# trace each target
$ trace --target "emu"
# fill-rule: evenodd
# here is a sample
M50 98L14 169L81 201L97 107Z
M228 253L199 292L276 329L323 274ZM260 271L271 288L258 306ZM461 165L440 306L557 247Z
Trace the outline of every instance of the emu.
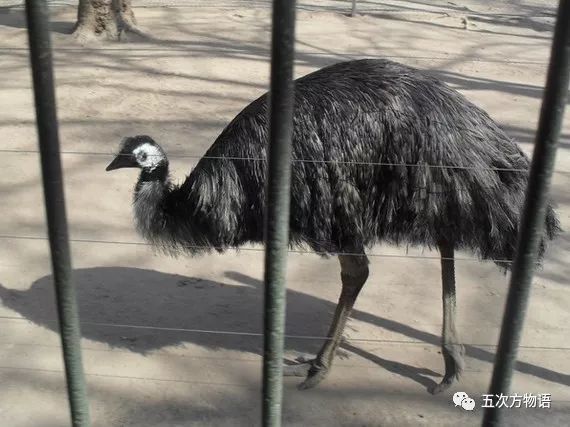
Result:
M324 256L339 255L342 289L327 340L315 358L285 368L285 375L307 376L299 388L304 389L317 385L329 372L349 314L369 274L366 249L379 242L437 248L441 255L443 294L442 352L445 368L443 379L428 389L434 394L447 389L460 375L464 366L464 350L455 327L456 301L454 254L456 250L469 250L483 260L492 260L506 271L514 254L529 165L527 157L485 112L442 82L418 70L386 60L359 60L340 63L318 70L295 81L295 97L290 232L290 245L307 247ZM169 253L199 254L214 249L220 251L253 242L263 242L263 225L268 127L268 97L267 93L250 104L229 123L183 183L177 186L170 180L167 157L163 149L148 135L124 138L117 156L105 170L134 167L142 169L134 193L134 216L138 232L151 243ZM553 239L560 229L554 209L549 204L540 249L542 257L546 240Z

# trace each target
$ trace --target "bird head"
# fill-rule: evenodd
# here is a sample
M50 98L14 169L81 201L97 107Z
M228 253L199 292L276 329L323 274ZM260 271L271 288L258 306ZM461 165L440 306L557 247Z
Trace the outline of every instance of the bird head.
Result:
M119 148L119 152L113 161L106 167L106 171L109 171L122 168L139 168L148 171L153 171L160 166L167 166L167 158L165 153L162 149L151 137L144 135L139 136L129 137L123 139Z

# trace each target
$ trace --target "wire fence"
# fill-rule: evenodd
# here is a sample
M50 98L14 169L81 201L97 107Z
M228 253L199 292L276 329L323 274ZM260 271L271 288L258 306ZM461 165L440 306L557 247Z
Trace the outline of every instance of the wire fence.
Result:
M520 11L524 11L526 5L532 7L532 14L522 12L513 13L510 0L498 0L494 2L493 7L489 8L488 2L475 0L462 0L463 8L458 9L452 2L445 0L432 0L423 2L395 0L297 0L297 9L313 11L329 11L351 13L354 2L358 13L398 13L402 14L427 13L443 13L468 14L472 16L482 15L486 13L491 15L500 13L502 17L540 17L549 18L550 22L554 22L555 14L547 9L542 10L536 7L536 2L532 0L517 0ZM238 7L272 9L272 0L133 0L134 8L159 7L234 9ZM66 6L76 6L80 0L47 0L47 4L51 7ZM0 0L0 7L24 7L25 0Z
M272 0L134 0L133 4L134 8L151 8L166 7L202 9L206 8L211 9L228 9L232 10L241 7L254 8L270 10L272 6ZM352 6L352 0L318 0L308 1L298 1L297 8L313 11L322 10L347 12L351 10ZM360 5L362 11L376 12L383 11L396 11L401 10L395 4L391 5L385 2L369 1L365 1ZM74 6L78 6L79 0L47 0L47 4L51 7ZM19 7L23 8L25 0L0 0L0 7Z
M151 325L138 325L118 323L102 322L80 321L81 326L91 326L107 328L114 328L138 330L147 330L161 332L172 332L188 334L222 335L231 336L260 338L264 336L263 332L218 330L155 326ZM345 337L344 339L349 342L413 345L426 345L426 341L416 340L404 340L386 339L362 337ZM294 340L327 341L333 338L322 335L304 335L285 333L283 338ZM570 351L570 347L564 346L551 346L521 345L520 348L530 350L547 350ZM498 344L493 344L473 342L464 342L463 345L485 348L496 348ZM0 319L30 322L25 317L9 316L0 316ZM42 319L42 321L48 324L57 325L58 319Z
M406 163L384 162L351 161L331 160L320 160L292 158L292 163L323 164L333 164L362 166L379 167L400 167L419 168L438 169L461 170L488 171L521 173L528 174L530 169L520 168L490 167L481 167L461 165L442 165L423 163ZM216 156L179 154L168 155L169 158L202 160L228 160L266 162L266 158L222 156ZM96 156L128 156L128 154L97 152L73 151L61 151L61 155ZM38 150L0 149L0 153L27 154L39 154ZM570 171L562 170L554 170L553 173L568 175ZM147 157L160 156L150 154Z
M296 254L311 254L329 256L336 256L341 255L345 256L382 258L432 260L451 260L460 261L481 262L481 258L475 257L456 257L450 258L439 256L409 255L369 253L341 252L332 251L328 252L311 250L294 249L290 249L286 252ZM149 247L158 250L155 245L145 242L121 241L107 240L85 239L72 238L68 240L73 243L107 244L116 245L139 246ZM38 236L0 235L0 239L9 240L36 240L45 241L50 240L46 237ZM239 247L225 248L238 251L253 252L265 252L264 248L248 247ZM210 246L190 245L182 245L181 248L197 250L211 251L216 249ZM514 260L506 259L491 259L485 258L486 261L494 262L500 264L510 264ZM331 242L319 242L318 243L325 244Z
M269 191L268 230L267 249L245 247L238 249L266 253L265 332L182 328L84 321L79 320L74 289L70 280L71 271L69 242L99 244L153 246L149 243L122 241L68 238L59 155L107 156L111 153L69 151L60 153L51 70L51 52L47 28L47 10L32 0L28 0L27 6L37 117L40 139L40 150L0 149L5 153L41 153L49 237L0 235L1 240L50 240L59 319L46 319L47 323L59 324L73 425L89 426L89 415L81 360L80 325L97 327L182 333L264 338L263 424L269 426L280 426L281 396L281 365L284 338L306 340L335 340L339 337L284 334L284 282L285 260L288 253L316 253L286 246L288 211L291 135L292 124L283 117L291 118L292 106L291 84L293 41L289 36L294 33L294 10L290 2L274 1L274 48L272 54L272 91L276 108L280 108L279 114L274 111L269 158L270 187L275 191ZM517 348L570 350L566 347L519 346L520 338L532 272L538 253L540 223L544 221L546 198L565 99L559 91L568 87L568 56L561 43L568 42L568 32L559 21L553 47L549 79L531 168L501 168L461 165L292 159L293 163L361 165L367 167L393 167L480 170L529 174L529 186L522 223L518 249L514 260L490 260L501 264L514 263L514 267L491 388L494 393L508 391ZM366 254L373 257L469 261L479 261L480 258L456 258L407 255ZM183 158L261 162L267 159L250 157L206 157L180 154L175 157ZM348 340L359 342L412 344L409 340L393 340L355 337ZM485 413L484 425L500 424L500 411L491 410ZM569 3L561 0L559 16L570 16ZM322 255L341 255L364 256L360 253L345 253L315 252ZM268 2L244 1L234 3L270 6ZM187 249L211 250L210 246L188 246ZM4 320L27 320L21 317L0 316ZM457 127L455 131L476 132L470 129ZM352 2L343 2L342 6L351 8ZM469 344L473 346L496 347L485 344ZM75 4L60 1L49 4ZM432 123L437 126L449 126L445 123ZM156 1L157 5L164 6L166 2ZM570 171L557 171L567 175ZM285 15L287 19L275 20ZM121 375L109 375L117 379Z

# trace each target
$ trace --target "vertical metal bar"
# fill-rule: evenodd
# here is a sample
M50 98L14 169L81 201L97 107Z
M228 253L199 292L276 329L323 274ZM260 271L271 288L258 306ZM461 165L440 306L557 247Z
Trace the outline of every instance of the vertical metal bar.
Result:
M284 347L286 264L289 241L289 222L291 163L294 95L293 76L295 20L295 0L273 0L273 17L270 94L270 137L268 159L268 178L266 190L265 240L266 244L265 271L264 361L263 366L263 391L262 419L264 426L276 427L281 425L283 347Z
M71 279L71 267L62 173L61 168L58 131L52 65L52 55L48 23L48 12L46 0L26 0L26 6L31 64L33 80L44 192L53 274L55 286L58 312L72 424L77 427L86 427L90 425L86 392L81 356L79 319L75 294Z
M356 14L356 0L352 0L352 3L351 12L350 16L354 17Z
M544 226L548 193L563 116L568 92L570 63L570 0L561 0L559 4L558 15L554 33L551 56L531 167L517 247L495 363L489 394L509 394L513 369L515 364L529 296L531 282L536 262L540 239ZM483 426L498 426L502 424L502 409L494 407L486 410L483 421Z

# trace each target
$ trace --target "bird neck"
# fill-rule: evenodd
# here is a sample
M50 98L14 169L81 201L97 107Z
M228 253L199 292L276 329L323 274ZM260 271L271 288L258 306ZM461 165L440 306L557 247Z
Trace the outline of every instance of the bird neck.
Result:
M165 159L159 163L151 168L143 168L140 175L139 179L139 183L151 182L156 183L164 183L168 182L169 174L169 162Z
M143 237L152 242L156 242L160 238L166 222L165 201L172 189L172 185L169 177L168 162L164 162L151 169L146 168L142 170L135 188L133 205L136 227L138 231Z
M152 170L143 170L136 185L134 200L134 213L137 230L147 241L169 253L177 253L181 250L191 254L205 253L210 249L222 250L229 247L236 247L247 241L261 241L261 232L248 232L249 228L257 230L258 221L245 215L246 197L234 164L230 162L223 163L210 161L201 161L182 185L173 185L169 178L167 163ZM243 223L255 224L248 228Z

